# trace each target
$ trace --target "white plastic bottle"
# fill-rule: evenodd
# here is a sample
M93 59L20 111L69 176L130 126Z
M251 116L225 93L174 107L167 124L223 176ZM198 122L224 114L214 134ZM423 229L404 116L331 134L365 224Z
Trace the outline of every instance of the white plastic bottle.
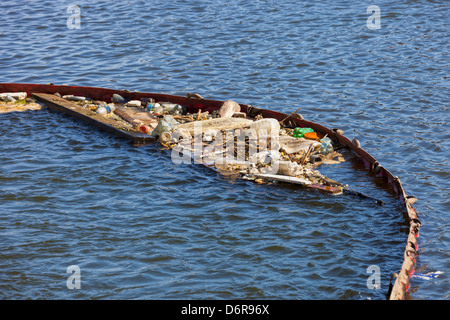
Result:
M110 105L104 104L100 104L96 111L98 115L99 114L103 115L114 112L115 108L114 104L108 104Z

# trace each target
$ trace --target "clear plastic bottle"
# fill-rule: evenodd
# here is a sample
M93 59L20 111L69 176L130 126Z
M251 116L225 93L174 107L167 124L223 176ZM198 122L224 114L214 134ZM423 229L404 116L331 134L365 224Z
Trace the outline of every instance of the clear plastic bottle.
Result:
M326 155L334 151L334 150L331 139L327 137L325 137L319 141L322 143L320 147L319 148L319 152L322 154Z
M126 101L121 95L117 94L113 94L112 99L111 97L111 102L116 103L126 103Z
M100 104L96 111L97 114L105 115L110 113L114 112L115 108L114 104L102 104L104 103Z
M160 136L163 132L167 132L173 130L178 124L178 122L170 115L166 115L165 117L158 122L158 124L151 134L153 136Z
M160 104L164 111L170 114L174 114L175 115L184 113L184 112L186 108L178 104L167 102L162 102Z

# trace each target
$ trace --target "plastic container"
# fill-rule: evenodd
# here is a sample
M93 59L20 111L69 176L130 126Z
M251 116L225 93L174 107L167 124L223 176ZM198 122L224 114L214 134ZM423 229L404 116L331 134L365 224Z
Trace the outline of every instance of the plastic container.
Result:
M140 125L139 127L139 131L146 134L150 134L151 128L147 125Z
M70 101L85 101L87 100L86 97L80 96L69 95L65 95L63 96L62 97L62 98Z
M130 100L132 101L128 101L125 105L125 106L132 107L141 107L141 103L142 104L140 100Z
M156 115L162 115L164 111L163 107L158 103L154 103L156 104L148 104L146 110L149 112L151 112Z
M162 106L158 105L156 105L152 110L155 115L162 115L164 112L164 110Z
M126 101L121 95L117 94L113 94L112 99L111 97L111 102L116 103L125 103Z
M319 152L322 154L326 155L334 151L334 150L331 139L327 137L325 137L319 141L322 143L320 147L319 148Z
M239 104L231 100L226 100L218 111L218 115L219 113L222 118L227 118L232 117L235 112L240 112L241 110L241 108Z
M159 136L164 132L168 132L174 129L178 124L178 122L170 115L166 115L165 117L158 122L158 124L151 134L153 136Z
M108 105L106 104L100 104L96 110L96 113L101 115L105 115L114 112L115 108L113 104Z
M163 109L163 111L168 113L171 114L177 115L182 114L185 112L186 108L178 104L171 103L167 102L161 102L160 104Z

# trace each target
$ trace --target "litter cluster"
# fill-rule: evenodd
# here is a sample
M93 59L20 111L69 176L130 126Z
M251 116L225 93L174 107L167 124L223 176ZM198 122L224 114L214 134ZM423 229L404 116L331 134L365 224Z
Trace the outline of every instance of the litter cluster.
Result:
M172 151L172 160L177 163L199 163L214 168L222 174L240 176L244 179L253 180L260 183L268 181L283 181L305 185L319 184L324 185L343 186L321 174L316 168L322 164L336 164L345 161L342 155L334 149L334 144L331 139L310 128L299 128L286 126L283 122L273 118L263 118L260 114L252 118L242 111L239 104L231 100L225 101L220 109L211 112L199 110L194 113L188 112L188 107L170 102L157 102L150 98L128 101L118 94L113 94L111 103L87 100L83 97L63 96L63 98L77 102L100 115L125 122L134 129L154 137L166 148Z
M0 93L0 113L19 112L30 110L38 110L42 109L42 104L38 103L32 98L27 97L27 92L6 92L4 93Z
M170 102L156 101L151 98L143 98L139 100L127 100L117 93L113 95L110 102L101 101L79 96L54 94L96 114L98 118L106 117L114 121L121 129L137 131L152 136L171 152L173 163L197 163L212 167L222 174L229 176L237 176L260 183L274 181L281 181L309 186L314 185L340 187L346 187L322 175L317 169L321 164L332 164L344 162L343 156L335 150L334 142L328 137L310 128L294 127L274 118L264 118L261 114L251 117L241 110L241 105L231 100L226 100L219 109L211 112L199 110L194 113L188 111L189 107ZM26 93L0 93L0 100L16 106L19 101L34 102L26 98Z

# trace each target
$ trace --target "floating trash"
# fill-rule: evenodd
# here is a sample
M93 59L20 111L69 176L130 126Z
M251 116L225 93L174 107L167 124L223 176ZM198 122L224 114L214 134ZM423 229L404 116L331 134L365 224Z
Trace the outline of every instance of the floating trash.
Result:
M314 140L318 140L319 138L316 132L306 132L303 136L304 138Z
M239 104L231 100L226 100L218 111L218 114L223 118L228 118L232 117L234 113L242 111L241 110L241 108Z
M140 125L139 127L139 131L143 133L150 134L151 130L151 127L147 125Z
M62 97L62 98L70 101L85 101L87 100L86 97L80 96L69 95L65 95L63 96Z
M132 101L128 101L125 105L125 106L130 107L141 107L141 103L142 104L140 100L130 100Z
M424 274L414 274L410 277L413 278L421 279L425 280L429 280L437 278L438 276L444 273L445 272L439 271L435 271L437 272L431 272Z
M220 109L211 112L194 109L188 114L188 107L172 102L156 102L152 99L127 100L118 94L113 94L110 104L103 101L88 101L85 97L71 96L63 96L69 100L85 102L84 107L112 120L120 121L127 123L124 128L156 137L163 146L173 149L179 148L180 154L189 155L189 159L206 163L220 171L238 175L262 183L274 181L300 184L322 190L331 187L326 185L330 180L323 176L315 169L323 163L339 163L336 159L341 155L334 151L332 139L325 137L320 140L318 134L311 128L299 128L291 129L275 118L263 118L260 113L250 120L247 113L241 111L240 105L231 100L225 101ZM339 193L336 187L332 194ZM11 96L3 95L7 100Z
M112 99L111 97L111 102L116 103L122 103L122 104L126 103L126 101L121 95L117 94L113 94Z
M248 127L251 129L255 129L259 137L260 136L267 136L274 135L278 136L279 134L280 129L280 125L277 119L271 118L266 118L254 122Z
M27 92L8 92L6 93L0 93L0 113L21 112L31 110L39 110L43 108L42 104L38 103L32 98L27 98Z
M167 115L162 119L161 119L156 127L151 134L153 136L159 137L163 132L165 132L173 130L178 124L178 123L171 115Z
M324 138L320 140L321 144L320 148L319 146L319 151L320 153L325 155L329 154L334 151L332 144L331 138L325 137Z
M311 132L315 132L314 131L312 128L295 128L293 132L293 136L296 138L301 138L303 137L305 133Z
M96 109L96 113L99 114L104 115L109 114L115 111L115 107L112 103L111 105L104 104L100 104L98 108Z
M182 106L178 104L167 102L160 102L159 105L161 106L162 110L162 112L158 110L160 114L163 112L165 112L174 115L178 115L185 114L187 108Z
M0 93L0 101L10 102L14 102L17 100L23 100L27 98L27 93L25 92L9 92L5 93Z

